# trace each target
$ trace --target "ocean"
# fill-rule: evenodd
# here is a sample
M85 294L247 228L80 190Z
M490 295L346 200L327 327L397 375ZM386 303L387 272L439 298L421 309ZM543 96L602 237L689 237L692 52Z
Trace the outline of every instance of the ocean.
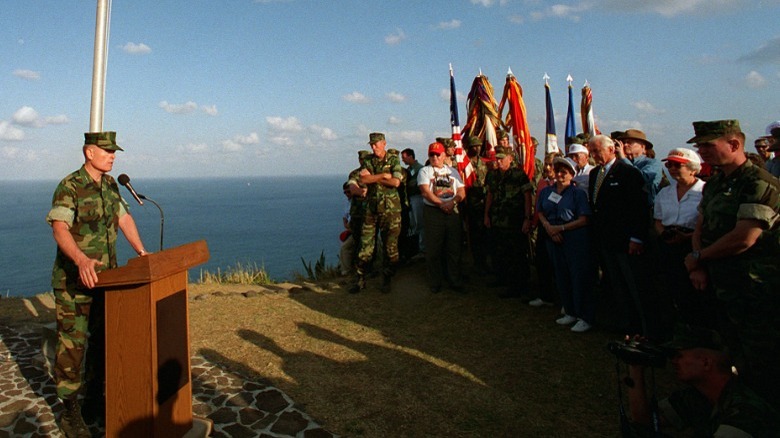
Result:
M346 202L341 189L344 177L340 176L295 177L257 177L213 179L132 179L131 183L136 191L156 201L162 208L164 215L164 247L169 248L205 238L210 252L210 261L190 270L190 281L197 281L201 270L215 271L233 267L237 264L261 266L276 281L291 279L295 272L305 273L301 258L314 264L323 252L328 266L338 263L339 233L343 230L342 217ZM56 248L50 228L45 219L57 181L0 181L0 296L28 296L50 290L51 270ZM120 192L128 203L148 251L160 251L160 211L151 203L137 204L126 189L120 186ZM136 255L124 238L120 236L118 244L118 262L120 266Z

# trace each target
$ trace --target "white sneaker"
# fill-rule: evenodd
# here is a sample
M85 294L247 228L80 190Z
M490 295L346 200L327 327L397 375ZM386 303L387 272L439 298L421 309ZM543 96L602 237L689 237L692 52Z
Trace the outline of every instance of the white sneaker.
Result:
M533 307L552 306L553 304L554 303L544 301L540 297L529 302L528 304Z
M584 320L580 319L571 329L572 332L580 333L585 332L591 329L591 325L584 321Z
M564 315L564 316L556 320L556 323L562 325L568 325L573 323L577 321L577 318L574 317L569 315Z

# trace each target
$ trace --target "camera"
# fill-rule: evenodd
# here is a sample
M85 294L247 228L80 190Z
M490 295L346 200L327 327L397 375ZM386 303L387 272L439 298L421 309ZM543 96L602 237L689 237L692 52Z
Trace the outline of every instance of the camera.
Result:
M607 350L617 357L620 360L630 365L650 366L656 368L662 368L666 365L666 360L672 356L675 350L661 346L646 340L627 340L623 341L615 341L607 344Z

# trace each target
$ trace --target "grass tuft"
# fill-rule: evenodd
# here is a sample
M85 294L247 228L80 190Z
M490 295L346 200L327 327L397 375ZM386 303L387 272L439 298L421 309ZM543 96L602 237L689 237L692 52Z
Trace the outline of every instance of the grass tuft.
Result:
M226 268L223 272L219 267L215 273L205 270L201 270L199 284L231 284L254 285L266 285L274 283L267 272L264 267L258 267L257 263L248 264L244 264L237 262L235 266Z

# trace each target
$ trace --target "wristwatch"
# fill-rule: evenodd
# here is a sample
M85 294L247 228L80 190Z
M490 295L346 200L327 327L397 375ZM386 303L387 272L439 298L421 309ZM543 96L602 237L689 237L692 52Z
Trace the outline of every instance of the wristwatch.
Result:
M699 250L693 250L690 254L693 259L697 261L699 261L701 255Z

